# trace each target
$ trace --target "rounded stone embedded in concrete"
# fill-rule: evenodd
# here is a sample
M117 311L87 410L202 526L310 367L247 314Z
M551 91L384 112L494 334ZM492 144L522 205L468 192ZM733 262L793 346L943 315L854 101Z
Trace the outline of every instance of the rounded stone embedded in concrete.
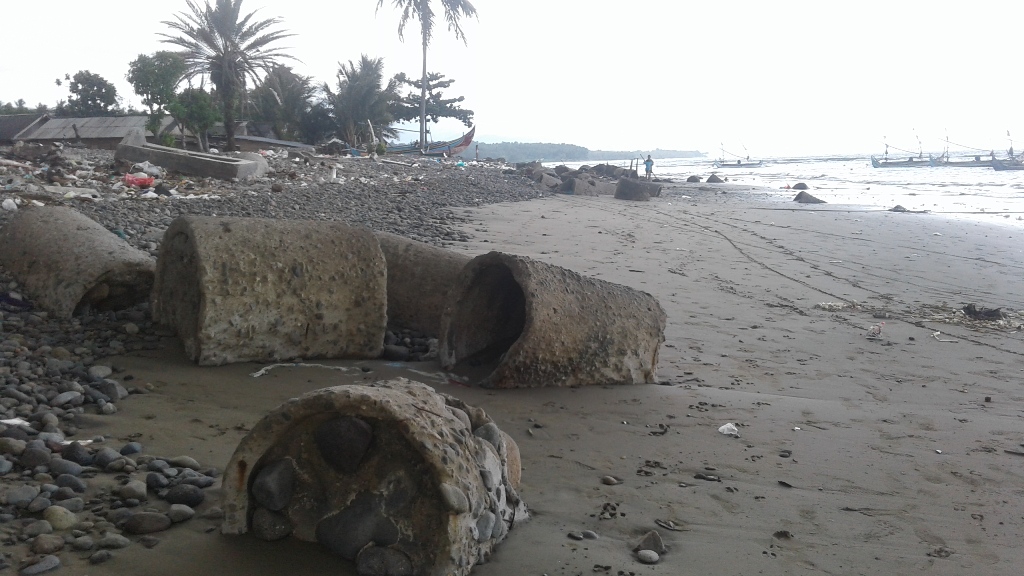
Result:
M355 561L360 574L378 565L404 570L406 558L413 574L464 576L508 534L508 530L529 516L510 479L519 477L520 469L509 470L510 461L500 455L519 451L508 446L512 439L498 433L498 447L473 433L474 428L491 430L493 423L485 412L416 382L398 379L366 386L342 386L315 391L289 401L268 414L241 441L225 471L223 484L225 520L221 530L226 534L241 534L251 530L263 539L279 538L285 531L297 539L320 543L342 558ZM315 437L337 429L346 435L353 426L336 426L337 421L361 421L371 428L370 441L359 459L345 459L345 463L357 462L352 472L337 470ZM294 463L294 483L286 505L276 513L260 504L265 498L256 485L275 475L285 458Z
M440 358L443 367L450 369L466 366L490 371L478 382L482 386L499 388L649 383L654 381L659 348L664 339L666 316L658 301L651 295L628 287L583 276L566 269L521 256L492 252L474 258L463 270L448 302L442 322Z
M111 310L123 309L147 300L154 281L154 261L149 255L135 248L99 224L74 209L57 206L46 206L21 209L0 229L0 264L10 272L23 287L25 293L40 307L57 317L68 318L84 309Z
M351 227L337 222L205 217L194 216L175 219L165 233L157 265L151 308L155 320L174 328L183 342L188 357L204 366L246 361L275 361L294 358L375 358L381 354L386 323L386 265L377 240L368 229Z

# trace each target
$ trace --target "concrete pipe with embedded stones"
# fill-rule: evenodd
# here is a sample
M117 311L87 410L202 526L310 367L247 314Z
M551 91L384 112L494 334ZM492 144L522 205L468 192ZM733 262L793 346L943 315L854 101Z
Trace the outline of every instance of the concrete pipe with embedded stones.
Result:
M176 330L189 357L202 366L248 361L276 361L295 358L375 358L381 354L386 326L386 264L378 243L371 231L334 222L191 216L175 219L165 232L158 261L152 299L153 319Z
M442 314L449 293L463 267L470 261L471 257L385 232L376 232L387 264L387 303L388 323L391 328L409 328L434 337L438 336Z
M0 230L0 262L21 284L25 293L43 309L60 318L68 318L87 309L98 310L118 310L147 301L154 281L154 261L151 256L135 248L99 224L74 209L56 206L45 206L20 209Z
M484 562L512 528L528 518L527 508L517 494L521 470L518 447L484 412L417 382L399 379L367 385L341 386L314 391L288 401L262 418L241 441L224 471L222 533L238 535L251 531L256 537L270 541L290 537L322 544L340 557L354 562L359 575L465 576L475 564Z
M650 383L654 381L660 344L664 341L665 313L657 300L651 295L631 288L584 276L563 268L520 256L492 252L477 257L467 264L450 296L442 321L440 359L443 367L471 374L481 386L500 388Z

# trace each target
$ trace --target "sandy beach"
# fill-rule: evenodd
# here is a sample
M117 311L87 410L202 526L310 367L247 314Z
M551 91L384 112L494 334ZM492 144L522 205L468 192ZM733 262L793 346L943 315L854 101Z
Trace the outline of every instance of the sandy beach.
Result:
M482 576L608 574L745 574L1018 573L1024 557L1018 546L1024 514L1018 499L1024 477L1024 435L1019 424L1024 404L1020 315L998 323L969 321L955 311L968 303L1014 311L1024 308L1024 288L1019 281L1024 260L1013 230L926 215L859 210L833 205L805 206L751 197L743 185L673 185L651 202L629 203L606 197L551 196L533 201L459 209L472 240L462 247L469 255L498 250L524 255L654 294L669 315L657 375L662 385L490 390L453 385L434 363L324 362L339 369L279 367L255 379L256 363L202 369L191 364L171 337L163 349L107 359L119 376L151 389L124 402L117 417L101 420L108 436L141 441L154 454L188 453L208 465L223 466L247 429L281 401L320 387L404 376L484 408L520 445L524 467L521 492L534 517L511 534L490 562L474 570ZM70 564L63 573L172 574L343 574L355 571L314 545L221 536L215 520L198 520L161 535L159 546L119 556L98 570ZM659 530L669 550L655 566L640 565L630 549L651 528ZM566 533L590 529L601 535L598 540L572 541ZM739 438L719 434L719 426L736 423ZM85 417L81 429L100 428L100 417ZM869 327L885 321L879 338L867 339ZM623 479L619 486L600 483L605 474Z

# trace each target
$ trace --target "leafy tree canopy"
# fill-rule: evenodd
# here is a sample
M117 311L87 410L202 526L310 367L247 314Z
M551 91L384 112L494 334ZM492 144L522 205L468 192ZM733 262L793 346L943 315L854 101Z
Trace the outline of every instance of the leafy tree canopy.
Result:
M136 94L141 97L143 105L147 106L152 114L165 111L165 107L175 98L175 90L184 75L186 67L184 57L179 53L167 51L160 51L150 55L141 54L129 64L129 71L125 78L133 87Z
M394 120L391 110L397 97L397 83L394 79L383 85L383 58L369 58L365 53L357 64L349 60L347 65L339 63L336 91L332 91L328 85L324 84L323 88L332 111L337 136L352 145L367 143L372 140L368 121L372 123L377 137L394 137L397 133L390 127Z
M65 80L70 80L69 89L70 94L67 101L59 112L67 116L81 117L114 115L119 112L119 99L115 86L99 75L86 70L81 70L72 77L65 75Z
M441 90L450 87L454 80L445 78L443 74L437 73L428 73L427 81L426 118L436 124L441 118L453 118L459 120L467 127L472 127L474 111L460 108L459 104L465 100L464 96L453 98L445 98ZM398 73L393 80L400 86L410 87L409 91L397 99L392 107L392 113L396 121L411 121L420 118L421 110L421 96L423 83L421 79L411 79L404 73Z

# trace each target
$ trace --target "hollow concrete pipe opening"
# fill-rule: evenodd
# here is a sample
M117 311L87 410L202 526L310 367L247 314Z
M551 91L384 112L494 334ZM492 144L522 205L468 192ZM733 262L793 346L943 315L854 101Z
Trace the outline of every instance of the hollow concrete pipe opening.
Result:
M458 371L480 386L499 388L649 383L654 381L659 348L664 339L666 314L652 295L628 287L583 276L570 270L521 256L492 252L474 258L462 270L451 292L443 314L439 357L444 368Z
M457 361L453 367L457 369L468 369L473 372L492 371L500 360L521 337L526 323L526 301L524 293L513 272L505 262L496 261L484 263L476 267L461 295L458 307L454 309L444 337Z
M465 575L488 556L518 522L528 519L527 509L517 494L521 468L517 446L484 412L417 382L400 379L364 386L341 386L311 392L285 403L264 417L241 441L224 473L224 534L252 533L267 542L288 537L320 543L338 556L353 562L361 575L409 574L418 576Z

